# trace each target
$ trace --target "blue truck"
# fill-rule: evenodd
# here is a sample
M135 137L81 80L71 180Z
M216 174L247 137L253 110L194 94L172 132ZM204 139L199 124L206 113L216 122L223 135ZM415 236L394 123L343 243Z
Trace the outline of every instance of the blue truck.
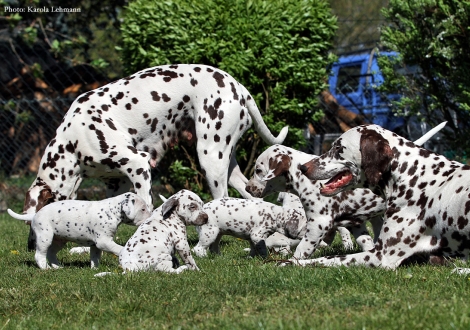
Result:
M333 65L329 79L330 92L336 99L338 103L347 109L355 113L363 116L367 122L376 124L402 135L409 135L405 118L396 116L394 114L391 107L391 101L399 100L400 95L389 94L385 95L377 91L375 87L383 83L384 79L379 68L377 60L378 54L374 50L365 53L346 55L340 56L337 62ZM397 56L396 52L381 52L380 56Z
M379 68L377 59L379 55L372 50L367 52L339 56L338 61L332 65L329 81L329 91L336 99L337 103L352 112L362 115L366 122L379 125L408 139L415 140L427 132L430 128L425 122L418 121L415 117L404 117L396 116L392 109L392 102L400 99L400 94L383 94L375 88L384 82L384 78ZM308 152L319 155L328 150L332 142L341 135L341 132L315 135L307 147ZM433 151L440 152L442 146L438 134L423 146ZM380 52L380 56L396 56L397 52ZM308 139L312 138L309 134L305 134Z

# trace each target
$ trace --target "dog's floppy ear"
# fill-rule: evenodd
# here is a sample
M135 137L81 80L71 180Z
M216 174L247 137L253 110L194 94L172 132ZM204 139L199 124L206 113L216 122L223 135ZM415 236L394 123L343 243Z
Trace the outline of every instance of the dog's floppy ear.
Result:
M291 158L287 155L281 155L281 157L270 158L269 161L269 170L267 174L262 178L262 181L268 181L276 177L283 175L287 173L291 165Z
M390 163L393 157L393 153L387 140L381 135L375 131L369 130L361 135L360 143L360 147L362 162L362 166L366 179L372 185L377 185L381 178L384 172L386 172L389 168Z
M36 212L43 208L45 206L49 204L55 200L55 197L50 187L46 185L40 192L38 198L38 202L36 208Z
M179 203L177 198L173 197L171 197L164 202L162 206L162 215L164 218L168 217L173 209L173 208L177 207Z

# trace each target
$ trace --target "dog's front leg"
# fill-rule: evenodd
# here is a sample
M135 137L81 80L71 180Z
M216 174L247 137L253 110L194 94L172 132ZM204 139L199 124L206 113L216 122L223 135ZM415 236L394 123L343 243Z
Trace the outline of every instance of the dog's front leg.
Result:
M199 270L199 269L194 260L191 254L189 245L187 241L188 240L180 240L175 246L175 248L185 265L186 265L192 270Z
M375 249L368 251L354 254L339 256L331 256L313 259L300 260L296 259L291 259L289 260L292 264L302 266L308 266L306 265L315 266L324 266L328 267L337 266L342 266L361 265L373 267L381 266L381 260L378 258ZM282 266L286 266L286 263L283 263Z
M262 258L266 258L268 253L267 252L266 240L269 234L262 230L260 231L251 233L250 238L253 243L253 247L250 256L255 257L253 256L258 255L262 257Z
M297 247L294 255L294 259L305 259L311 256L316 249L320 244L322 240L331 228L330 221L323 221L320 219L316 219L313 221L308 220L306 233Z
M230 148L225 147L225 142L214 145L208 143L201 139L197 145L197 152L200 165L206 177L207 182L213 198L216 199L228 197L228 170L230 162L229 156L230 154ZM207 153L207 149L212 150ZM217 149L221 146L221 150Z

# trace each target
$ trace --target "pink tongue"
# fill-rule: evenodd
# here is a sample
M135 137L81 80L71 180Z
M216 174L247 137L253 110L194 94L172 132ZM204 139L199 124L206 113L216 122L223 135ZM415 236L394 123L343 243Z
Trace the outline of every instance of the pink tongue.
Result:
M351 174L349 173L345 174L343 173L339 178L334 181L324 185L325 186L321 189L321 193L327 193L332 192L336 190L336 188L341 187L348 183L351 179Z

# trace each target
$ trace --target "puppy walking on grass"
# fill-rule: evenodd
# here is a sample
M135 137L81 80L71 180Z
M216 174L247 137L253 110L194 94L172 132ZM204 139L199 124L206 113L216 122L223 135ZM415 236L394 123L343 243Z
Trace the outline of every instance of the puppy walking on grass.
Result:
M61 268L56 255L65 245L69 241L90 247L90 254L91 268L98 267L102 251L109 252L119 256L122 247L113 241L118 227L122 223L138 226L150 216L151 212L144 200L134 193L126 193L115 197L97 201L66 200L53 203L45 206L35 214L17 214L8 208L8 213L15 219L26 221L31 221L31 227L37 238L35 260L40 269Z

